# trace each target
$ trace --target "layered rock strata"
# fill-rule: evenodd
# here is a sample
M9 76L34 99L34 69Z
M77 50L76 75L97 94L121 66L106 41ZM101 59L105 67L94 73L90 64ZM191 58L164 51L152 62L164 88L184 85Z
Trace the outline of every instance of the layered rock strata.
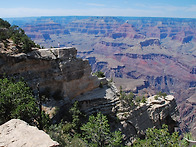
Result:
M74 101L76 100L80 103L81 107L81 111L88 115L93 114L98 112L102 112L102 113L107 115L108 114L115 113L117 110L117 106L120 102L119 100L119 96L118 91L114 84L115 83L110 83L104 82L102 81L106 81L106 79L98 79L103 83L104 83L102 87L97 88L84 94L79 96L74 99Z
M27 81L30 87L36 92L37 88L37 84L39 83L39 88L41 93L50 93L47 95L58 95L68 100L93 89L99 86L99 81L97 77L91 75L91 68L87 60L83 60L76 57L78 51L74 48L54 48L52 49L45 49L35 50L31 52L26 54L24 53L12 55L0 54L0 73L9 76L15 77L16 79L23 77L25 81Z
M172 95L168 95L165 99L163 98L159 98L155 100L154 96L147 98L147 102L145 103L140 103L138 107L133 108L129 107L123 107L121 104L123 103L120 103L117 115L120 121L122 132L127 143L133 142L135 138L134 137L136 136L141 137L145 135L145 130L150 127L151 128L152 127L161 128L163 124L167 124L170 132L174 132L174 127L177 127L179 119L177 105L173 96Z

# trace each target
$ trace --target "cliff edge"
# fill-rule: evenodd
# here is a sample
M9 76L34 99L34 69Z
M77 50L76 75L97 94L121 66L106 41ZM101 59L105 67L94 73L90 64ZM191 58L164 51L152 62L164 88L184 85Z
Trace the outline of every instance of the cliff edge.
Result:
M97 77L91 75L91 68L87 60L83 60L76 57L77 53L76 48L72 47L68 47L64 48L42 49L32 51L28 53L23 53L11 55L5 54L0 54L0 74L6 74L7 76L11 76L17 79L22 77L28 82L29 86L33 88L34 92L36 92L37 85L39 82L39 88L41 93L47 93L49 95L53 96L57 95L61 97L65 100L69 100L81 94L91 90L98 87L100 83Z

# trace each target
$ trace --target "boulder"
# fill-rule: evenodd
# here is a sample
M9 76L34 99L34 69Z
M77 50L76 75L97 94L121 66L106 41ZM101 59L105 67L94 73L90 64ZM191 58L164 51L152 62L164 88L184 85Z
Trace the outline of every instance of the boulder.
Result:
M33 126L28 125L27 123L19 119L13 119L0 126L0 146L3 147L55 147L59 146L59 143L51 139L50 136L43 131Z

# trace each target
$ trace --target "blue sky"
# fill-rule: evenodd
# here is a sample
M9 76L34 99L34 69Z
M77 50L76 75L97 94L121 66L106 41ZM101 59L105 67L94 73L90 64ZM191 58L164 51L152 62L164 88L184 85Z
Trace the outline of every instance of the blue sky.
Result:
M131 16L154 17L166 17L189 18L196 18L196 0L2 0L0 7L0 17L4 18L9 17L22 17L43 16Z

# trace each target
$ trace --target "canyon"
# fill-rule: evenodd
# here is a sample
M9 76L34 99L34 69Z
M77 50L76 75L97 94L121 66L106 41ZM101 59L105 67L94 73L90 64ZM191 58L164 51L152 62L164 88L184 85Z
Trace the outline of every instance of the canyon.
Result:
M78 55L76 56L88 60L91 66L93 72L102 70L105 73L106 77L113 80L118 88L122 86L123 90L127 92L131 91L141 96L151 96L161 91L175 96L180 113L181 121L180 125L183 132L190 131L196 136L196 116L195 118L196 109L195 105L196 101L196 31L196 19L170 18L148 18L126 17L74 17L54 17L16 18L12 18L6 19L12 24L18 25L25 30L28 36L34 40L37 43L46 48L55 47L64 47L69 46L78 48ZM59 82L63 79L59 78Z
M54 123L60 121L62 117L65 117L72 103L79 101L80 109L86 116L100 112L108 116L112 130L121 130L123 137L123 144L130 145L135 141L136 137L144 137L147 128L152 127L161 128L163 124L167 124L169 128L169 131L173 132L174 128L178 126L179 116L176 101L172 95L164 96L159 96L157 100L154 96L146 98L146 102L137 103L133 101L134 105L132 105L121 98L121 94L113 82L108 80L105 78L99 78L91 74L91 68L88 61L77 57L77 50L73 47L65 47L61 48L35 49L27 53L17 53L9 54L2 51L0 54L0 72L7 76L15 79L15 80L23 78L32 89L35 95L44 94L49 98L43 105L43 110L50 115ZM34 127L30 126L22 120L13 119L0 126L0 130L4 133L0 134L1 145L6 146L14 146L21 145L28 146L32 144L32 140L39 140L40 138L44 138L48 141L44 142L41 141L37 143L46 146L58 146L57 142L51 140L48 135ZM27 134L24 138L23 136L23 131ZM60 109L54 113L57 108ZM37 136L33 136L36 132Z

